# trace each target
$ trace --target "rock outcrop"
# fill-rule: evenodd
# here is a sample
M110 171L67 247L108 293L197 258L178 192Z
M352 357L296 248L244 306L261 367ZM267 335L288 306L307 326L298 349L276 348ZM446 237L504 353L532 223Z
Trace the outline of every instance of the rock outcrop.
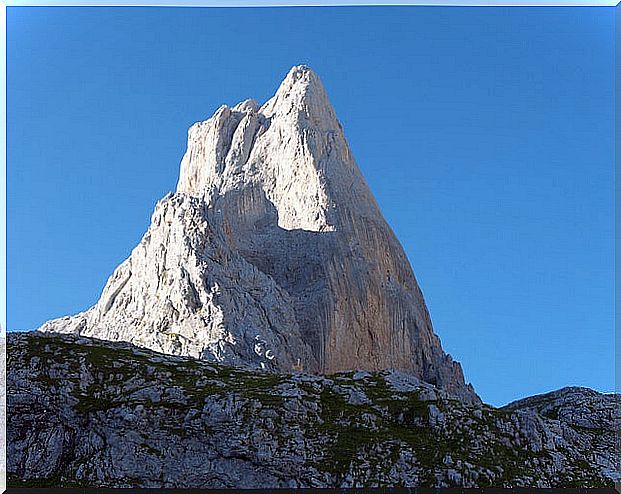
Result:
M478 403L468 404L406 373L394 371L340 373L329 377L299 373L289 375L250 370L189 358L163 355L122 343L105 342L69 335L32 333L8 335L8 486L73 487L248 488L392 486L527 487L610 487L621 480L621 453L615 445L621 422L619 395L603 395L584 388L566 388L550 394L526 399L499 409Z
M224 105L209 120L191 126L176 192L162 199L156 207L150 228L132 254L111 276L97 304L86 312L48 322L40 331L78 334L109 340L121 340L169 354L192 356L223 363L283 371L299 368L312 373L331 373L355 369L376 370L391 368L403 370L468 401L479 401L471 386L465 384L461 366L444 352L433 328L423 297L403 249L383 217L355 161L320 79L308 67L300 66L291 70L273 97L262 106L250 99L230 108Z

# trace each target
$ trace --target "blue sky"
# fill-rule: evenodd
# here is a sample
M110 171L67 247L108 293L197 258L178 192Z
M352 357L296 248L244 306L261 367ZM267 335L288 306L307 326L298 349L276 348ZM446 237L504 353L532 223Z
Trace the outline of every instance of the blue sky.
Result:
M95 303L108 276L142 238L155 202L175 187L188 126L211 115L217 107L252 97L262 102L271 96L292 64L308 63L323 79L358 162L386 216L410 258L443 345L464 366L465 374L485 401L496 404L569 385L584 385L608 392L614 388L614 65L613 50L614 10L610 8L550 8L332 7L322 8L201 9L197 8L9 8L7 16L7 314L9 330L35 328L48 319L84 310Z

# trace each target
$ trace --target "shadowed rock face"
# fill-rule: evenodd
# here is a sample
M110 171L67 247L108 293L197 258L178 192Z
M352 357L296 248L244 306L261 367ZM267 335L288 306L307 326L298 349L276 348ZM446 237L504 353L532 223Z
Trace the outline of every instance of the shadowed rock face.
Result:
M467 400L478 400L471 386L465 384L461 366L442 350L408 259L382 214L356 164L320 79L306 66L292 68L273 98L261 106L249 99L232 108L222 106L211 119L191 126L176 193L163 198L156 207L150 227L140 244L110 278L97 305L82 314L46 323L40 330L77 333L109 340L122 340L170 354L187 355L233 364L277 370L302 369L309 372L330 373L353 369L377 370L396 367Z

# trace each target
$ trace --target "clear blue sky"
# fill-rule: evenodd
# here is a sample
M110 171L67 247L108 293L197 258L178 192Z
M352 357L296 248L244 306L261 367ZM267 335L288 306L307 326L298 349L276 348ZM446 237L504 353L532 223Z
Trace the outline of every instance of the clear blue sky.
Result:
M8 8L7 256L8 328L33 329L48 319L84 310L96 302L108 276L142 238L155 202L175 187L188 126L209 117L217 107L251 97L261 102L270 97L292 64L308 63L323 79L358 162L386 216L409 255L445 349L462 362L466 375L486 402L496 404L569 385L586 385L606 392L614 389L614 227L613 44L614 10L610 8L329 8L194 9L138 8Z

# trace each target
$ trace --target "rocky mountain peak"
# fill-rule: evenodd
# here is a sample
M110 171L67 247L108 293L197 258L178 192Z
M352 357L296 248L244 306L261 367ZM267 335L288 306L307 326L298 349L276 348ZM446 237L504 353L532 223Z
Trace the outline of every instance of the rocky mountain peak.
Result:
M323 130L336 130L340 128L333 108L323 84L318 75L305 65L300 65L292 68L280 85L275 95L261 107L260 112L269 117L276 116L283 117L288 116L293 119L302 127L313 127Z
M232 190L261 189L251 193L266 196L278 217L279 226L286 229L303 229L311 231L335 230L335 209L352 205L352 193L358 193L367 201L356 205L356 209L362 212L376 205L353 160L342 129L319 77L309 68L302 65L291 69L274 96L261 107L253 100L246 100L231 108L224 105L208 120L194 124L189 130L187 150L182 160L177 192L205 198L211 205Z
M465 400L479 401L471 386L465 384L461 366L443 351L438 337L434 334L428 311L406 255L383 216L354 159L319 76L305 66L292 67L273 97L261 106L253 100L219 108L212 117L189 128L187 148L181 162L177 191L158 203L149 229L130 257L113 272L97 305L83 313L44 324L42 331L69 332L110 340L121 340L166 353L191 356L248 367L278 370L303 369L310 372L330 373L354 369L377 370L392 368L406 371Z

